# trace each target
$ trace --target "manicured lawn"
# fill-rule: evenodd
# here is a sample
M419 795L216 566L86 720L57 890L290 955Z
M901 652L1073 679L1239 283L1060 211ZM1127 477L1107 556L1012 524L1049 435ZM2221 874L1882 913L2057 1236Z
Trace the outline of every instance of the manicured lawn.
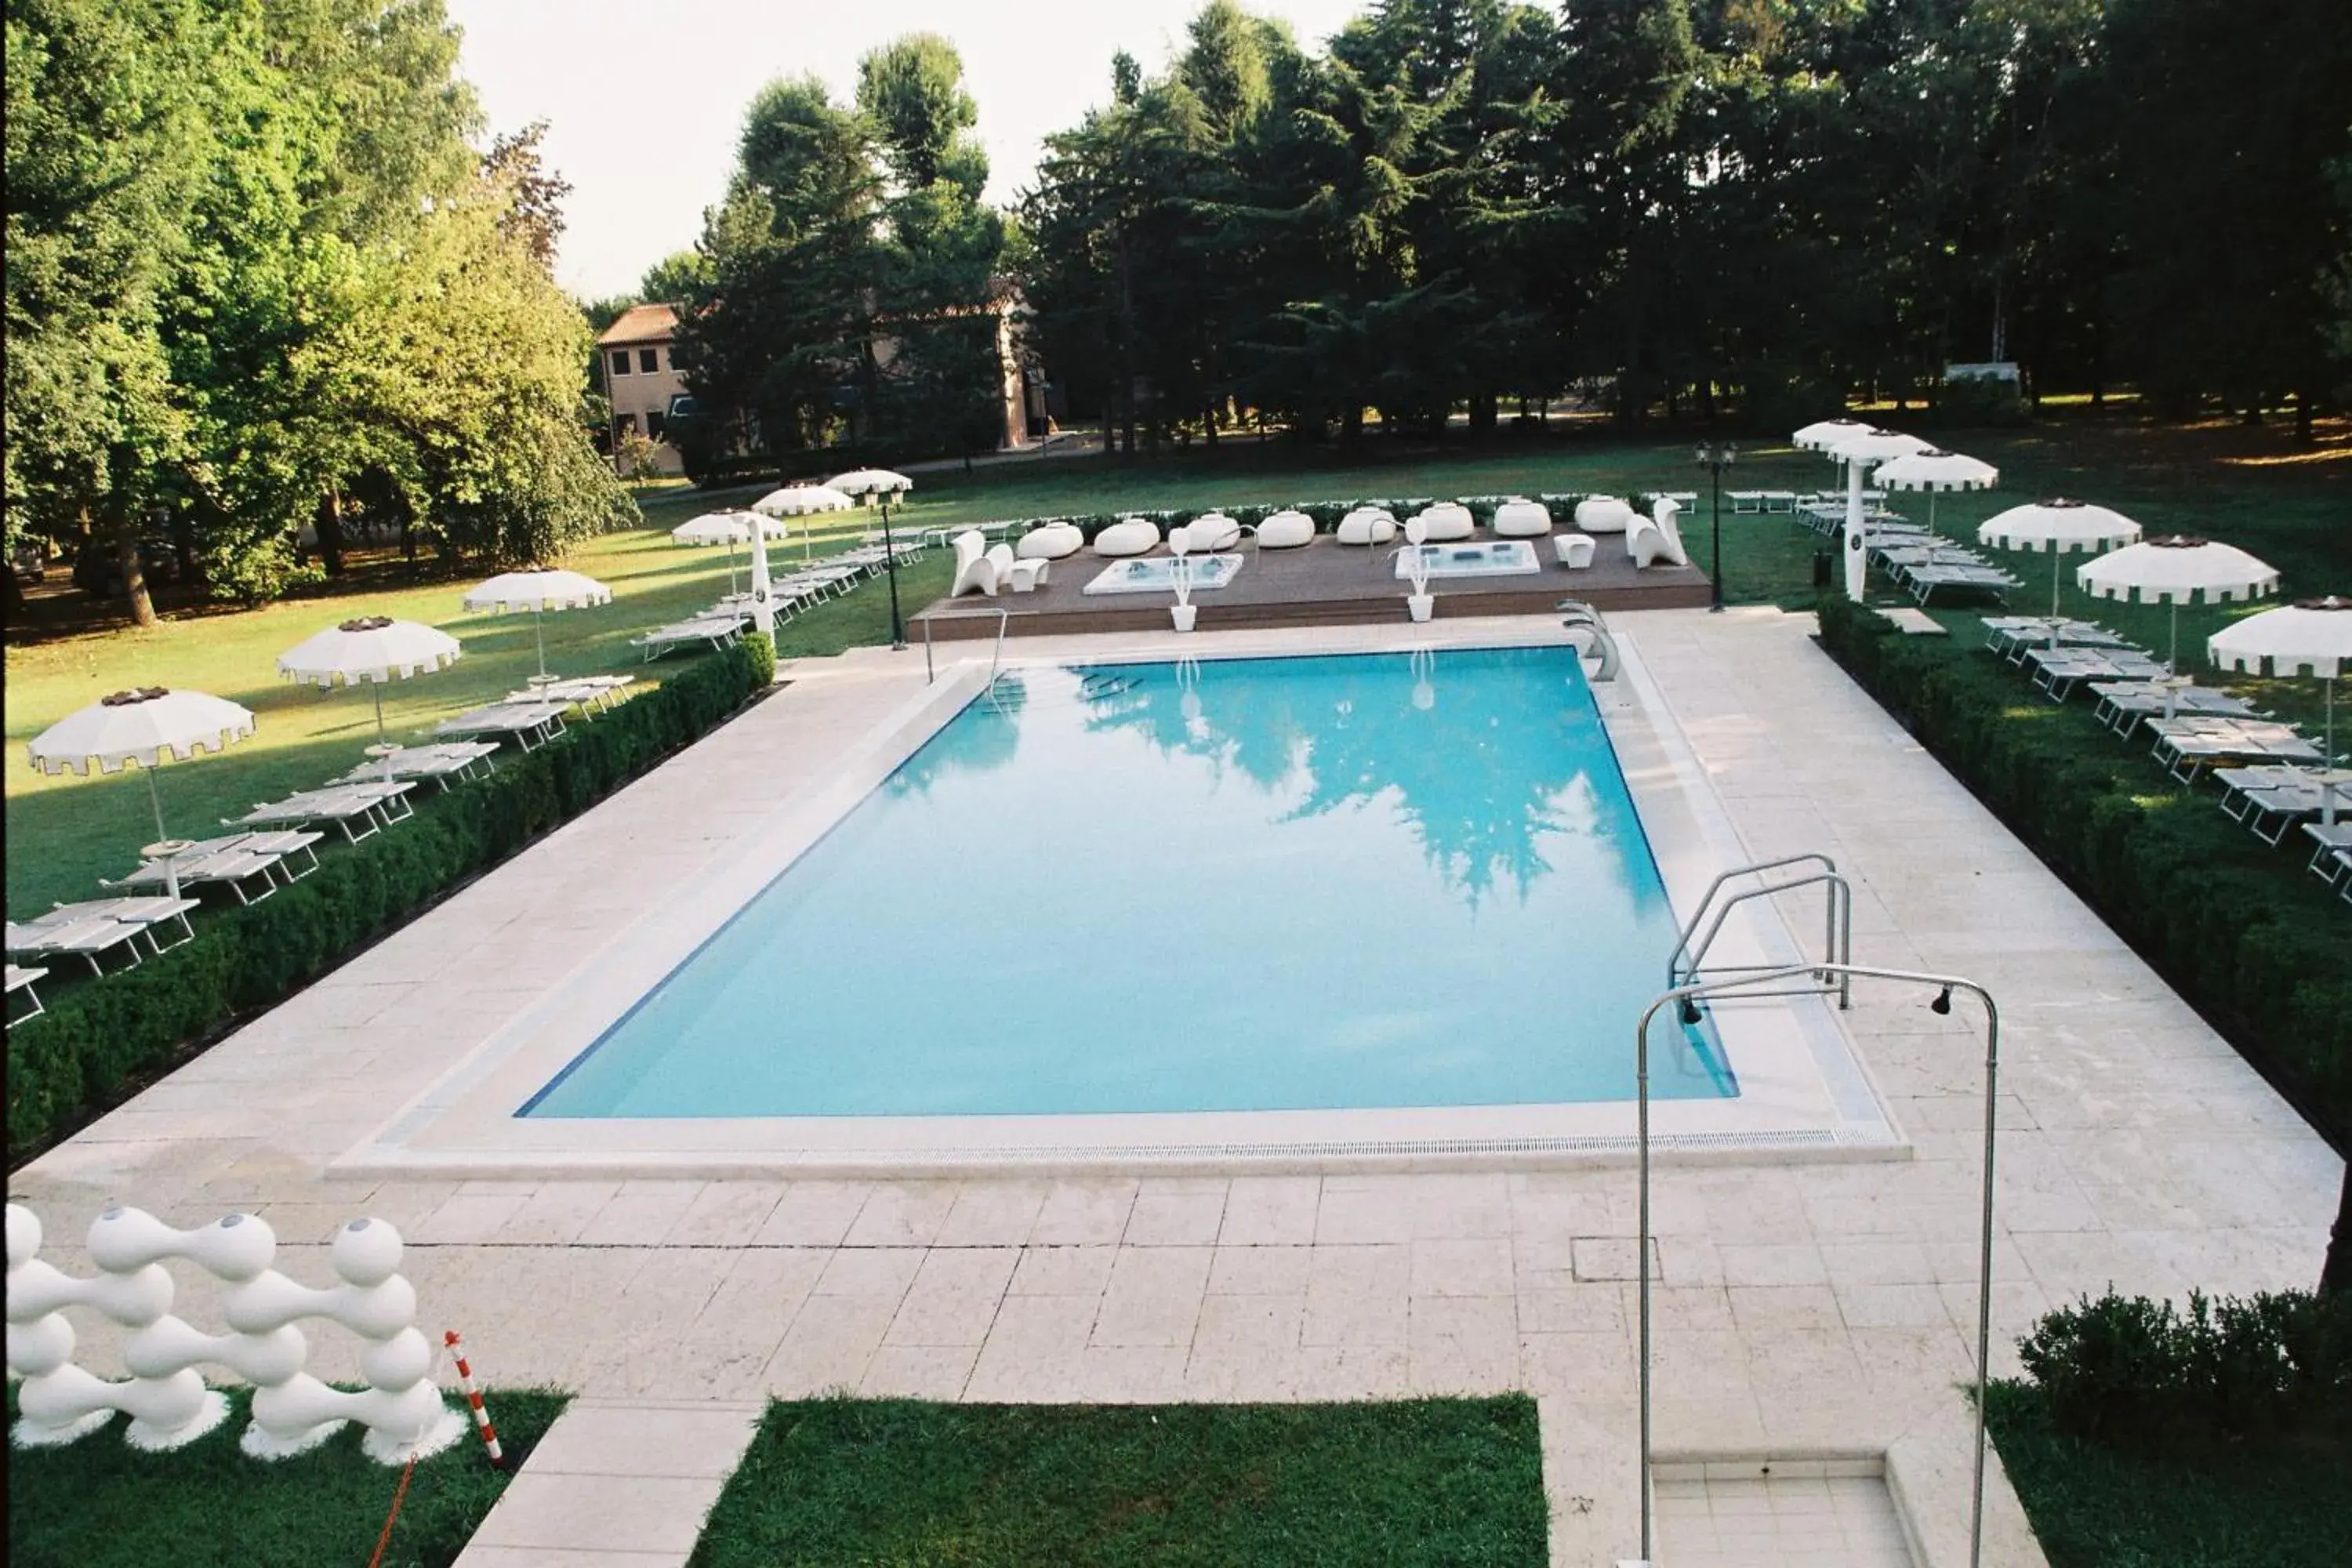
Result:
M146 633L124 627L9 646L5 655L7 907L20 916L99 892L96 877L126 873L154 830L144 782L131 776L43 779L25 763L23 742L64 714L122 686L158 683L203 689L247 703L262 720L259 735L225 756L164 767L158 778L172 831L197 836L255 802L316 784L353 764L374 731L367 694L289 688L275 679L274 657L320 626L352 615L380 612L440 624L467 641L467 658L450 671L387 689L386 721L402 736L518 686L534 666L528 618L462 615L457 599L469 579L419 582L392 562L362 569L350 586L250 612L190 612ZM922 477L903 518L913 529L1048 514L1356 497L1704 489L1685 439L1633 439L1584 428L1567 435L1396 456L1377 441L1358 458L1245 441L1133 465L1099 458L1035 460ZM2255 550L2285 570L2290 595L2352 588L2352 435L2303 461L2273 431L2183 430L2070 420L2024 433L1955 433L1952 444L2002 466L2000 489L1939 499L1937 523L1958 534L1997 510L2045 494L2071 493L2115 504L2155 531L2199 530ZM749 500L757 489L710 493L676 488L646 499L646 526L591 540L568 563L614 587L613 606L546 617L549 667L569 673L641 668L627 637L705 605L726 589L727 552L673 547L666 531L698 510ZM1816 536L1784 518L1724 517L1726 595L1733 601L1809 605ZM793 623L778 637L781 657L819 656L884 638L887 595L877 581ZM1726 479L1735 488L1814 488L1831 478L1821 457L1757 445ZM2161 646L2164 612L2092 602L2068 589L2065 605ZM900 578L909 614L945 590L950 562L939 552ZM2044 606L2049 557L2018 556L2021 608ZM2196 650L2226 613L2192 608L2181 615L2182 647ZM2278 682L2272 704L2296 714L2317 710L2314 689ZM1697 563L1711 559L1705 500L1684 530ZM863 512L818 545L835 544L872 519Z
M2192 1457L2147 1457L2123 1453L2064 1436L2052 1429L2037 1388L2003 1383L1991 1388L1988 1422L2003 1465L2053 1568L2336 1568L2352 1559L2352 1453L2341 1451L2233 1453L2221 1449Z
M691 1562L694 1568L761 1568L855 1563L996 1564L1544 1564L1548 1526L1534 1401L1516 1395L1492 1399L1327 1405L996 1406L841 1400L772 1404L747 1455L713 1510Z
M12 1449L8 1456L8 1562L20 1568L365 1568L381 1532L401 1474L362 1455L358 1427L347 1428L318 1451L284 1461L266 1462L245 1457L236 1447L246 1422L247 1393L231 1391L231 1418L196 1443L165 1455L140 1453L121 1440L121 1423L61 1449ZM485 1395L508 1460L505 1470L494 1469L473 1435L415 1468L383 1560L386 1568L439 1568L453 1562L514 1473L569 1399L557 1392L489 1392ZM16 1389L11 1385L7 1412L16 1418Z

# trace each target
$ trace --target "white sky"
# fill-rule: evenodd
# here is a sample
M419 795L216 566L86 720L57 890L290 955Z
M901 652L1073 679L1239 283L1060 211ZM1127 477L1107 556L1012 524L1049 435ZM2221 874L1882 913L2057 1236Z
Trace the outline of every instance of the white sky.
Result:
M1152 74L1164 68L1200 0L446 0L451 17L466 30L460 70L477 88L493 131L513 131L540 117L551 122L544 148L549 165L572 183L558 276L569 289L590 298L633 289L646 267L698 238L702 210L723 195L745 105L768 79L814 71L844 103L852 98L859 56L904 32L936 31L958 46L992 163L988 198L1005 203L1030 182L1044 135L1076 124L1087 108L1108 100L1111 54L1124 47ZM1250 11L1287 19L1302 42L1313 47L1364 7L1367 0L1244 0Z

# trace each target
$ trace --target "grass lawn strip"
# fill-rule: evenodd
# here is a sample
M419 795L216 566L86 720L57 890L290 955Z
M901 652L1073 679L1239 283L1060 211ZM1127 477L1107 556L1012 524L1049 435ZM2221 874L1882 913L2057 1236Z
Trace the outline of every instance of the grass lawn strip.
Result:
M1546 1563L1548 1530L1535 1402L1523 1394L1494 1398L1314 1405L998 1406L843 1400L773 1403L705 1526L691 1568L759 1568L854 1563L1035 1564L1440 1563L1484 1568Z
M2341 1448L2240 1453L2220 1448L2196 1455L2140 1456L2085 1442L2054 1431L2037 1387L2005 1382L1990 1388L1987 1421L2008 1476L2053 1568L2336 1568L2352 1560L2352 1452Z
M142 1453L123 1441L121 1421L60 1449L11 1449L8 1455L8 1563L23 1568L365 1568L382 1531L402 1473L361 1453L362 1429L353 1425L310 1454L275 1462L247 1458L236 1447L247 1419L249 1390L236 1389L227 1422L186 1447L164 1454ZM383 1559L384 1568L442 1568L454 1562L516 1471L570 1398L553 1391L491 1391L484 1395L506 1455L505 1469L493 1468L475 1435L416 1467ZM17 1403L12 1385L7 1403L12 1425Z

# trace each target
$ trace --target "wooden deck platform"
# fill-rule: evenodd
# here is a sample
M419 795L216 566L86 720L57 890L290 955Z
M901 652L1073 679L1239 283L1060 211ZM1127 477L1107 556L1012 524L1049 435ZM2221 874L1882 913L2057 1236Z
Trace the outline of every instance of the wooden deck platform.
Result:
M1341 546L1327 534L1305 547L1262 552L1246 540L1239 550L1244 563L1229 586L1193 592L1202 631L1405 620L1407 584L1394 577L1391 549ZM1603 535L1591 567L1571 571L1555 564L1549 540L1533 540L1543 569L1533 574L1432 579L1436 617L1549 614L1561 599L1581 599L1605 611L1704 606L1710 598L1709 581L1696 567L1633 567L1620 535ZM909 618L912 635L943 640L994 637L1001 611L1009 612L1008 636L1051 635L1169 629L1172 594L1157 592L1087 595L1084 586L1118 563L1083 552L1053 563L1048 583L1029 593L973 594L936 602Z

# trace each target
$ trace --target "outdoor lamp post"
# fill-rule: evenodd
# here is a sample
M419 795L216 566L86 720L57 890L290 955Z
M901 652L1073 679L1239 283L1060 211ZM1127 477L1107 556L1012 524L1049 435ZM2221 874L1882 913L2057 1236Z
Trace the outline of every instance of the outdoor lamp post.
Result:
M905 650L908 647L899 599L895 546L889 518L891 493L885 489L878 496L882 515L890 606L890 646L893 650Z
M1710 613L1720 613L1724 608L1720 546L1720 485L1723 470L1734 463L1737 449L1730 442L1710 442L1699 445L1696 450L1696 462L1709 469L1711 477L1711 530L1712 550Z

